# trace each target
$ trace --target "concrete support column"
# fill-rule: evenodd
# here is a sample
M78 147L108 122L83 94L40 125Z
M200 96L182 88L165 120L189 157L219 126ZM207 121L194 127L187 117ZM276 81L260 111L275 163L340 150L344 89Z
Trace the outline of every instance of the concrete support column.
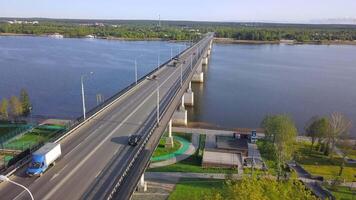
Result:
M172 120L172 124L175 126L187 126L188 121L187 116L187 110L183 109L185 110L176 110L173 115Z
M168 148L173 148L174 146L174 144L172 134L172 118L169 122L168 127L168 137L166 138L166 142L165 147Z
M138 188L138 191L141 191L146 192L147 190L147 182L145 182L144 175L143 173L142 175L139 182L138 186L137 190Z
M172 119L171 119L168 124L168 137L172 137Z
M204 73L202 72L195 72L192 78L192 82L199 83L203 83L204 81Z
M181 104L179 108L179 110L185 110L184 99L184 94L182 97Z
M172 121L173 125L182 126L182 125L185 126L187 125L187 111L184 106L184 94L182 97L181 105L179 107L174 113L172 117Z
M203 65L208 65L208 57L203 57L202 62Z
M188 88L188 91L184 93L184 105L187 106L194 106L194 94L192 90L191 89L189 90Z

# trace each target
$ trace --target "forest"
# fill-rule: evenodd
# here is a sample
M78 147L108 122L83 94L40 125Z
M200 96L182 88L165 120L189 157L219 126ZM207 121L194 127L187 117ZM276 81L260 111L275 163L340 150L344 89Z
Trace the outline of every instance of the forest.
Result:
M2 18L0 21L0 33L24 34L43 35L57 33L64 35L66 37L84 37L87 35L92 35L103 38L110 37L130 39L154 39L177 40L192 40L196 39L202 34L209 32L215 32L215 36L219 38L230 38L240 40L271 41L286 40L294 40L299 42L318 41L333 41L337 40L350 41L356 40L356 25L321 25L299 24L284 24L262 23L235 23L172 21L162 21L160 26L157 21L141 20L62 20L40 19L25 19L28 20L38 20L39 24L11 24L7 22L11 19Z

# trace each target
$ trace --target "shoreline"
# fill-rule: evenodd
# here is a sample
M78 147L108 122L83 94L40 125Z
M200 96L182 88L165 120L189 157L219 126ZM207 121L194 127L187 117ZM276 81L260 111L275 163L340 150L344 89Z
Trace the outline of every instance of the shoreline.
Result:
M356 41L343 41L339 40L329 41L310 41L300 42L292 40L285 40L271 41L267 41L247 40L238 40L230 38L216 38L215 36L214 41L215 43L222 44L279 44L298 45L302 45L306 44L313 45L356 45Z
M94 38L80 37L66 37L63 35L64 37L62 38L67 39L97 39L108 40L127 41L159 41L178 42L187 42L187 40L172 40L160 38L126 38L109 36L107 37L99 37L99 36ZM20 36L39 37L49 37L52 35L50 34L43 34L39 35L33 34L12 33L0 33L0 36Z
M301 42L290 40L267 41L247 40L238 40L230 38L218 38L214 37L214 42L218 44L249 44L254 45L261 44L274 44L301 45L305 45L303 44L310 45L356 45L356 41L343 41L339 40L329 41L309 41ZM187 42L187 40L169 40L161 38L126 38L109 36L107 37L97 37L93 38L79 37L65 37L63 38L85 39L100 39L107 40L128 41L157 41L180 42ZM0 33L0 36L20 36L43 37L49 37L50 35L51 34L45 35L46 34L40 35L33 34L11 33Z

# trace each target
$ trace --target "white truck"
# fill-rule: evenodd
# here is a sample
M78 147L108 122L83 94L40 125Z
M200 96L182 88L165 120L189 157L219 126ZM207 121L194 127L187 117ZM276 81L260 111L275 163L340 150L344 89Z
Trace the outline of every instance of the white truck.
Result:
M61 149L60 144L52 143L46 143L45 145L32 154L32 158L29 166L26 171L26 174L30 176L35 176L33 175L41 176L47 170L50 165L54 165L56 160L61 156Z

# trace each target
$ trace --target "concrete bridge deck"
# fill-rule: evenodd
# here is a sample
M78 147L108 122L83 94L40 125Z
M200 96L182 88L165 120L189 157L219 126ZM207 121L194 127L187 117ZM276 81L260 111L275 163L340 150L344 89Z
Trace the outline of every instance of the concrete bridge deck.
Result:
M21 183L30 189L36 199L107 199L112 197L112 189L117 183L119 178L126 174L126 170L131 164L132 159L141 147L140 145L133 147L127 145L127 140L130 135L139 134L147 127L154 127L156 122L152 118L155 112L157 99L156 95L157 83L159 86L160 100L160 107L162 104L162 113L160 125L154 129L152 136L147 145L139 156L140 163L134 163L133 170L129 171L130 175L125 176L124 196L116 196L117 199L128 199L140 176L147 164L146 158L154 149L159 139L172 115L171 111L175 110L184 92L182 88L186 88L193 75L195 66L190 66L192 57L194 64L199 64L203 52L212 40L212 34L207 36L180 56L180 60L185 61L182 65L182 69L178 67L172 67L172 63L163 66L153 74L157 77L157 82L150 80L144 80L114 101L111 105L60 141L62 148L62 156L55 166L50 168L42 177L26 177L24 173L25 167L20 169L10 178L14 181ZM8 183L0 183L0 199L29 199L28 194L18 187ZM181 69L187 76L181 89L176 87L182 73ZM143 135L143 140L150 139L149 135ZM179 93L172 93L172 89L177 89Z

